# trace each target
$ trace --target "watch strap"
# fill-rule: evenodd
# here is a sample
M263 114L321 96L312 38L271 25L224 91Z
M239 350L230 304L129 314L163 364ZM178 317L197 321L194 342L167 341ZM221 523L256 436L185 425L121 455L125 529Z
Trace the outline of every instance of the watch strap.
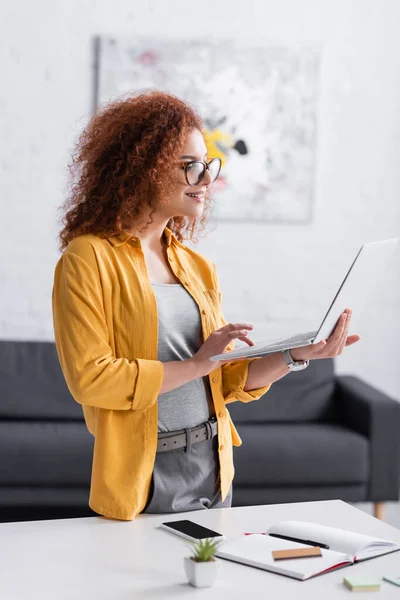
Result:
M309 366L309 362L308 360L302 361L295 361L292 356L289 349L285 349L287 350L282 351L285 362L289 368L290 370L301 369L305 368Z

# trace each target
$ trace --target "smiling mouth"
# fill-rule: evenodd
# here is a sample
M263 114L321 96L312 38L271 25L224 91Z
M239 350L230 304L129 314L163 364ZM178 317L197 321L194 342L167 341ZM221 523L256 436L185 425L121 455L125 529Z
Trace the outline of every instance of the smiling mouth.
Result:
M204 192L200 192L198 193L186 193L186 195L194 199L196 199L199 201L203 201L204 199Z

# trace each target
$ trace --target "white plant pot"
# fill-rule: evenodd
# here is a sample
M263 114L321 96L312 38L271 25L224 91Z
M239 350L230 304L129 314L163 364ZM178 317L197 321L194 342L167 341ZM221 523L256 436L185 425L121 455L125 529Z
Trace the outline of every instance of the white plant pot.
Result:
M213 561L203 562L197 562L188 557L184 557L184 563L185 571L190 584L195 587L210 587L215 583L218 572L218 562L215 558Z

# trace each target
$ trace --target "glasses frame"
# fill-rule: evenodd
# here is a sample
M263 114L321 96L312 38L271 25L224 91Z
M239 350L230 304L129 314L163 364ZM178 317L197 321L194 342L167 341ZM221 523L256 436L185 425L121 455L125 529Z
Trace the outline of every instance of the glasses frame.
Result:
M217 174L215 178L212 182L216 181L220 173L222 164L222 160L219 158L214 158L207 162L197 160L189 161L181 163L181 166L184 171L186 181L189 186L193 187L199 184L205 176L206 170L209 170L209 167L213 162L218 161L219 165L219 169ZM194 164L199 163L203 165L203 172L196 183L192 184L188 181L187 168L190 165Z

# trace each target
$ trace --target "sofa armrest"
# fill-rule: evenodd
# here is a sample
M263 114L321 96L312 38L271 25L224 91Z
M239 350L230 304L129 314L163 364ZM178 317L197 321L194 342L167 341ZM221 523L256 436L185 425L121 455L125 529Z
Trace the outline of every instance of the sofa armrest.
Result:
M392 500L398 500L400 483L400 403L357 377L347 376L336 376L336 385L334 395L335 411L341 424L367 437L370 442L370 474L368 500L374 502Z

